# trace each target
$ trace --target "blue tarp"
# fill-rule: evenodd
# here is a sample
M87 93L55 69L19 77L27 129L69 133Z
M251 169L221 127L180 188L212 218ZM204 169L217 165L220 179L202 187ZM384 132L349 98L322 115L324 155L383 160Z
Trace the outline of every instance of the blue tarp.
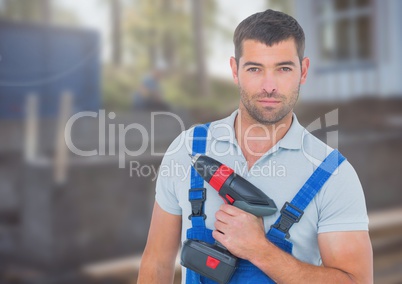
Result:
M100 104L100 41L98 33L91 30L29 25L0 22L0 118L23 118L25 111L25 101L28 94L33 93L37 94L39 98L40 112L41 117L55 116L58 112L60 95L65 91L69 91L74 94L74 111L91 110L98 111Z

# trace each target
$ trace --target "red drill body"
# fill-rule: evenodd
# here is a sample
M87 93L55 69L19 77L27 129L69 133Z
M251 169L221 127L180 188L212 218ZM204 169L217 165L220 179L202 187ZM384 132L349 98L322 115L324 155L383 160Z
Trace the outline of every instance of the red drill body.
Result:
M273 200L269 198L266 194L242 177L236 174L234 170L210 157L198 154L193 156L191 161L193 166L200 176L212 186L226 202L257 216L267 216L273 214L278 210Z

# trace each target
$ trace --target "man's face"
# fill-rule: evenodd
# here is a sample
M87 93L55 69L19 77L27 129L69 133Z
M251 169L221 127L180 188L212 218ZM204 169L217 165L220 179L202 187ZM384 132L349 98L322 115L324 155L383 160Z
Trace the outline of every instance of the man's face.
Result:
M310 59L304 57L301 67L295 43L293 39L288 39L272 46L268 46L263 43L253 40L245 40L243 43L243 53L237 66L236 60L232 56L231 61L232 72L235 83L239 86L241 98L239 108L241 112L253 121L266 125L280 123L284 118L292 115L293 108L297 101L300 87L305 82Z

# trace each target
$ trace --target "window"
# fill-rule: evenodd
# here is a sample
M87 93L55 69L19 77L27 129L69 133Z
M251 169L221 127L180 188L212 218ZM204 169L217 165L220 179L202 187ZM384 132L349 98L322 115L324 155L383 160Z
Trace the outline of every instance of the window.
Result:
M372 27L373 23L372 14L372 5L371 0L315 0L317 15L317 22L318 40L320 55L323 64L351 64L369 61L374 58L373 45L373 38Z

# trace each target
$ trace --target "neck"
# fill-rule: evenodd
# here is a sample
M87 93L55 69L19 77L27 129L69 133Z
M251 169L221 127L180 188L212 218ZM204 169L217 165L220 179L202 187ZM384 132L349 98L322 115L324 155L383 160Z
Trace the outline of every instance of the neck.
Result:
M262 124L256 121L247 114L246 111L241 111L239 108L239 112L235 120L235 132L237 141L248 163L250 169L254 163L277 143L281 139L285 136L291 125L292 121L292 112L291 112L278 122L270 124Z

